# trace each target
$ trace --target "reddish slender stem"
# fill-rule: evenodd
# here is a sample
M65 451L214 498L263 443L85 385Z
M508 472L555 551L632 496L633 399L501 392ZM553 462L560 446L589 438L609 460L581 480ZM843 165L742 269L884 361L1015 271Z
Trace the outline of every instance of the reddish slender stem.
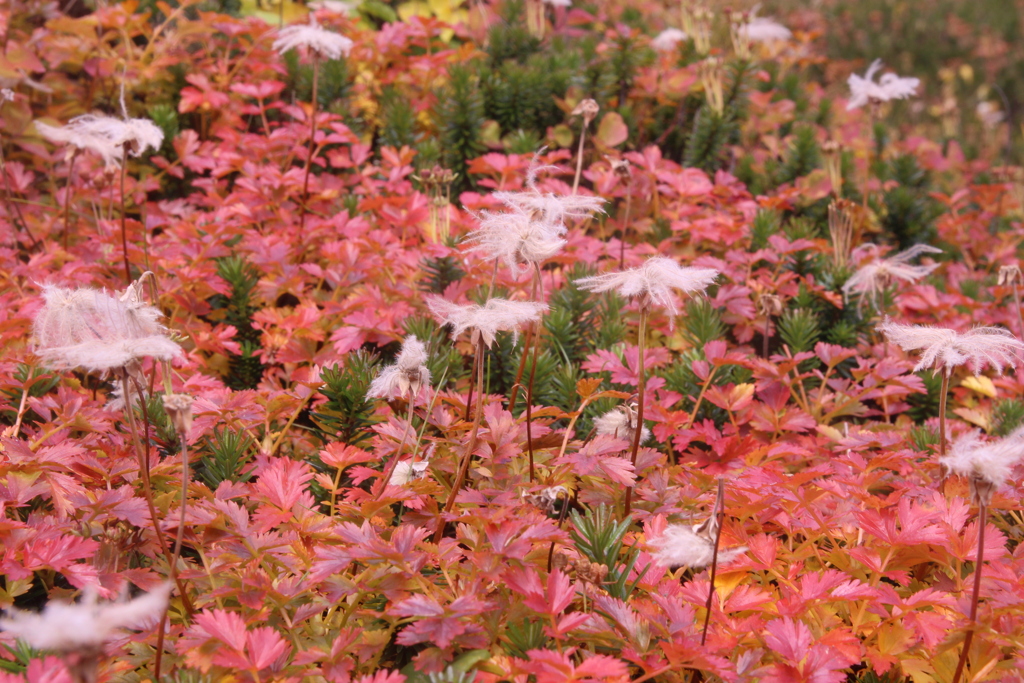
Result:
M645 380L644 354L646 330L646 322L648 311L647 306L642 306L640 310L638 345L638 370L639 374L638 385L638 396L637 413L631 457L631 463L634 467L634 474L643 428ZM633 490L633 487L628 487L626 493L624 512L626 516L630 515Z
M953 677L953 683L959 683L968 657L975 629L979 601L983 562L985 527L987 523L987 506L984 502L979 507L979 524L977 557L971 603L970 620L971 624L964 641L962 652Z
M706 613L702 631L701 642L702 647L705 643L709 626L713 598L715 590L715 582L717 570L717 560L719 551L722 525L724 518L724 480L719 477L718 484L718 489L714 514L716 517L717 526L712 559L709 592L706 604Z
M309 179L315 144L316 120L318 102L317 97L319 62L318 55L314 50L312 54L313 62L313 75L309 139L307 159L305 164L303 186L303 199L300 211L300 233L304 228L309 196L308 189Z

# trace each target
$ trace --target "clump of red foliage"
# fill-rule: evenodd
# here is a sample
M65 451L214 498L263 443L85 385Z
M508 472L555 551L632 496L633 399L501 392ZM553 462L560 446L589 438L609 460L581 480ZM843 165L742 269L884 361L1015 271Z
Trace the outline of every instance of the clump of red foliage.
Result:
M15 91L0 111L5 183L0 218L0 360L1 607L35 607L95 585L105 597L158 587L169 577L168 552L157 541L125 412L109 403L116 384L78 372L52 373L38 362L28 341L44 283L123 290L122 211L133 274L155 273L154 300L186 354L172 365L144 364L145 383L196 397L185 449L201 475L188 481L183 550L165 629L127 634L109 645L102 680L152 676L159 646L162 674L177 680L221 679L396 683L439 672L475 672L477 681L684 681L699 676L730 681L951 680L967 632L979 532L965 481L943 478L936 461L936 387L929 372L914 374L915 360L867 328L840 346L820 328L802 350L791 347L801 310L851 311L838 283L814 275L837 257L820 212L832 187L819 166L757 194L724 167L708 173L666 158L655 139L634 145L619 116L599 120L580 191L609 199L607 216L570 222L566 249L542 270L544 297L566 289L580 264L600 273L636 265L655 253L722 273L706 299L722 326L709 340L653 309L647 325L645 413L654 436L631 462L623 439L589 435L575 425L631 399L639 379L636 306L619 301L620 341L589 350L567 386L571 404L531 406L528 436L524 378L514 413L507 395L484 391L467 483L449 514L442 511L471 436L469 369L474 350L463 339L430 347L450 361L441 387L407 400L374 403L356 433L324 428L359 411L328 396L326 373L355 368L372 350L392 356L411 316L424 316L424 263L448 262L463 271L439 292L453 301L496 287L511 298L529 299L532 282L437 237L446 216L455 237L475 228L475 211L498 208L488 189L522 190L533 158L493 148L467 164L476 186L439 205L411 148L376 147L367 127L357 134L338 111L319 108L307 185L310 103L284 97L288 72L264 21L163 5L114 4L73 19L39 3L8 24L3 73ZM842 143L850 182L868 201L847 203L859 241L885 240L902 180L869 172L869 165L908 158L934 177L934 243L947 248L944 265L918 283L889 291L884 311L904 321L966 330L975 324L1017 326L1011 284L995 281L999 267L1015 263L1022 234L1020 192L990 157L967 162L955 142L943 146L896 127L881 159L863 113L834 108L829 125L813 127L812 138ZM450 67L481 49L486 11L455 30L437 19L416 17L381 25L322 11L321 24L352 38L350 108L368 120L384 87L397 87L425 117ZM967 664L970 680L1009 680L1024 664L1024 564L1021 472L990 502L977 630ZM86 151L73 155L40 140L31 121L63 122L99 107L115 113L122 81L131 115L170 105L184 124L156 155L129 161L123 177ZM719 476L726 480L722 547L748 550L717 570L707 639L701 643L711 572L660 567L647 544L671 522L699 523L711 515ZM156 399L136 407L158 522L168 545L178 533L183 470L175 434ZM796 136L794 103L775 88L750 91L745 122L725 155L746 156L751 174L768 174ZM1003 376L953 377L948 430L1004 430L1024 387L1013 371ZM652 108L701 89L698 62L662 56L641 65L624 96ZM812 106L843 93L841 84L815 84L813 34L798 31L794 45L749 67L762 82L780 65L797 71ZM619 519L630 486L633 509L613 558L595 562L566 510ZM63 660L22 649L2 633L4 680L68 680ZM593 34L600 53L630 31L603 10L552 13L556 31ZM539 191L568 195L576 165L572 137L540 156ZM429 465L422 477L383 488L379 480L392 455L414 443ZM227 262L250 269L252 289L243 304L224 275ZM235 383L240 358L259 369L250 388ZM566 126L547 141L580 128L565 101ZM785 229L760 230L770 214L788 220ZM227 452L238 456L230 471L216 470ZM604 155L630 164L626 177Z

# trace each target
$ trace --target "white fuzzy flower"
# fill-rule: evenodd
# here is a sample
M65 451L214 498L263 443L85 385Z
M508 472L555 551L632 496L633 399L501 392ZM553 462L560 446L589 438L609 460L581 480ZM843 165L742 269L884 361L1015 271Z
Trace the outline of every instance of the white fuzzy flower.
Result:
M48 602L41 613L14 611L8 612L8 617L0 620L0 627L25 642L33 648L63 653L80 652L96 652L121 629L145 627L157 621L165 611L171 586L167 584L157 589L127 602L98 604L96 589L91 587L84 589L81 601L76 604L53 601Z
M962 334L951 329L917 325L902 325L887 319L877 328L884 333L889 341L907 350L921 350L921 358L914 371L930 367L948 372L961 365L967 365L973 373L978 374L988 365L1001 374L1005 368L1014 366L1024 359L1024 344L1006 329L991 327L976 327Z
M396 465L394 471L388 484L394 486L403 486L423 477L428 467L428 461L424 460L420 460L414 463L410 460L403 460Z
M487 260L500 260L516 274L529 269L521 264L539 264L559 253L567 242L559 236L564 232L564 226L533 219L527 213L517 210L509 213L492 213L485 211L478 217L479 227L469 235L468 241L472 244L471 249L485 251Z
M141 118L119 118L101 115L87 114L73 119L65 126L57 128L36 121L36 129L45 137L53 142L66 143L84 150L93 151L102 157L107 167L118 167L125 145L135 157L142 156L148 149L157 150L163 145L164 132L150 120Z
M687 34L683 31L677 28L668 28L659 33L651 42L651 47L657 51L668 52L674 50L677 44L687 39Z
M310 9L317 10L323 10L334 13L344 15L348 14L357 9L360 3L355 1L349 2L341 0L318 0L309 3Z
M882 63L880 59L876 59L870 66L864 77L852 73L847 80L851 91L851 97L847 105L847 110L858 108L870 102L885 102L895 99L904 99L915 94L920 82L919 78L909 77L900 77L893 73L884 74L876 84L873 79L876 73L881 69Z
M159 321L162 315L159 310L142 302L137 285L131 285L121 297L90 289L70 289L47 285L44 290L45 305L34 321L34 351L47 366L60 370L78 368L99 372L126 367L146 356L169 361L181 353L180 347L167 336L167 330Z
M976 107L976 114L986 128L992 129L998 126L1005 118L1005 113L994 102L987 100L981 100Z
M740 36L750 42L764 42L787 41L792 37L792 33L788 28L772 19L761 17L753 17L748 22L741 25L738 30Z
M544 4L546 4L552 7L562 7L564 8L571 7L572 3L571 0L542 0Z
M623 404L595 419L593 424L597 435L606 435L633 443L636 433L637 409L635 404ZM651 433L648 428L642 427L640 443L645 443L650 437Z
M464 331L473 330L474 343L477 333L481 336L485 346L491 347L498 331L511 331L516 342L521 324L540 320L542 313L549 308L546 304L535 302L515 302L502 299L491 299L483 306L474 304L468 305L458 305L439 296L425 297L428 308L442 324L447 324L453 327L452 337L455 338Z
M947 454L938 459L946 473L966 477L969 481L972 498L976 504L986 505L990 502L992 494L1006 483L1010 476L1014 467L1024 456L1024 434L1021 429L998 441L986 442L977 430L971 430L952 443Z
M46 139L59 144L69 144L81 150L91 151L102 158L106 167L111 168L119 167L122 150L109 137L96 133L84 125L78 125L78 119L72 119L66 126L56 127L37 121L35 123L36 130Z
M886 258L876 258L856 271L843 286L844 295L848 297L855 292L862 295L861 304L866 297L878 309L878 298L886 286L896 280L907 283L913 283L929 274L942 264L912 265L908 262L926 253L942 253L941 249L927 245L920 244ZM863 245L860 250L877 253L879 248L874 244Z
M667 309L672 317L678 315L678 310L673 289L689 294L703 293L705 289L715 281L719 273L713 269L681 266L672 259L664 257L651 257L641 267L637 268L580 279L575 282L580 288L594 292L616 291L622 296L637 299L643 309L656 304Z
M675 524L667 526L662 534L648 543L655 549L654 557L659 564L669 567L685 566L696 570L711 564L714 556L714 533L704 533L711 530L707 524L690 526L690 525ZM731 562L746 551L745 546L727 549L719 548L717 562L720 566Z
M367 393L367 398L382 398L389 399L398 396L415 398L422 386L429 385L431 375L425 364L428 359L428 355L425 345L413 335L409 335L404 341L400 352L394 364L385 367L373 381Z
M0 91L0 103L11 101L14 101L15 96L14 91L9 88L2 88Z
M557 170L554 166L540 166L535 158L528 170L525 184L527 192L496 191L492 193L492 197L512 209L529 215L533 219L555 228L558 235L562 235L566 230L564 223L567 218L581 220L591 217L594 213L603 211L604 199L600 197L577 195L556 195L552 193L542 193L537 187L537 178L540 172L548 170Z
M310 23L290 26L280 30L277 38L273 44L273 49L282 55L291 49L304 48L316 53L320 59L338 59L349 54L353 46L353 41L339 33L323 29L318 25L314 14L310 13Z

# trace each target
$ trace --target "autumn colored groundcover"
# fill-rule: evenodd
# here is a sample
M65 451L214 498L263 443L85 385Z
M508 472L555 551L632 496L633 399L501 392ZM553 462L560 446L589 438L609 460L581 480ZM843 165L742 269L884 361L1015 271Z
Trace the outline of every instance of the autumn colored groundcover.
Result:
M997 96L1008 61L989 63L994 33L978 43L975 69L956 56L937 73L828 52L838 2L778 15L658 2L364 2L357 7L135 1L117 4L18 2L1 17L0 192L0 506L0 668L3 681L512 681L947 682L1020 680L1024 648L1024 435L1019 250L1024 231L1024 180L1009 91Z

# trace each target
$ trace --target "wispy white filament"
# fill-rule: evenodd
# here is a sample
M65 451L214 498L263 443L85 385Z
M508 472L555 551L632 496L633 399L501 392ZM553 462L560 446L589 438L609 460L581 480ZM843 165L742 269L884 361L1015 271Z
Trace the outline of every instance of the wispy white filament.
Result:
M483 306L474 304L468 305L458 305L439 296L431 296L426 298L427 307L441 323L451 325L453 339L468 329L480 334L485 345L489 347L494 342L498 331L511 331L517 341L519 328L525 323L538 321L548 305L535 302L516 302L503 299L491 299Z
M873 80L875 75L882 67L881 59L876 59L870 66L864 77L852 73L847 80L851 91L851 97L847 105L847 111L861 107L871 101L878 102L887 102L894 99L904 99L915 94L920 82L919 78L909 77L900 77L893 73L884 74L877 83Z
M647 260L642 267L580 279L575 282L580 288L595 292L615 291L625 297L637 299L643 307L657 305L666 309L673 317L679 314L675 299L675 290L691 295L701 293L716 280L719 272L713 269L681 266L673 260L665 257L652 257Z
M1024 344L1006 329L991 327L976 327L964 333L959 333L951 329L927 326L898 324L887 318L879 327L890 342L908 350L921 350L921 357L914 371L926 368L941 369L947 371L966 364L975 375L990 366L1000 374L1005 368L1016 366L1024 357Z
M431 376L429 370L425 365L428 359L428 355L425 345L413 334L405 339L394 364L385 367L373 381L367 393L367 397L374 398L415 397L421 387L429 384Z

